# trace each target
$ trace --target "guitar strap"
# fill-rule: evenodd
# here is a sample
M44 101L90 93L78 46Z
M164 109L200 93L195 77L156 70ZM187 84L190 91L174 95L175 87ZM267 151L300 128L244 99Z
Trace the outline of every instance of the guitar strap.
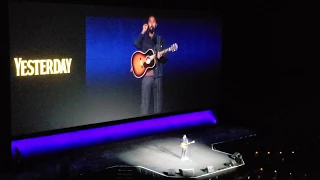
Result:
M157 50L157 53L162 50L159 48L161 48L160 39L161 38L158 34L157 38L157 42L156 46Z

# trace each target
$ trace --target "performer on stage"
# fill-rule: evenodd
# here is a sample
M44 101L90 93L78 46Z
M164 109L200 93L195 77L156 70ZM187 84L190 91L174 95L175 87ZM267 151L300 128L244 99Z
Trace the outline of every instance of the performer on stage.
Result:
M189 160L189 158L187 156L188 146L193 143L195 143L195 142L194 140L190 142L189 141L186 135L184 133L181 144L180 145L182 149L181 159L184 160Z
M183 136L181 145L182 149L181 159L184 160L188 159L187 158L187 154L188 144L189 142L187 136L184 134Z

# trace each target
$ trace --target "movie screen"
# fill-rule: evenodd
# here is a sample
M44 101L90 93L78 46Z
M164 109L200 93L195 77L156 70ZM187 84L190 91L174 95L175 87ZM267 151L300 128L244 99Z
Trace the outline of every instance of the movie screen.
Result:
M27 2L11 2L9 8L11 83L12 135L16 136L91 124L102 123L146 116L214 108L217 102L217 93L222 47L222 18L204 15L199 12L188 12L168 10L164 11L128 8L124 9L101 6L91 6L71 4L62 4Z

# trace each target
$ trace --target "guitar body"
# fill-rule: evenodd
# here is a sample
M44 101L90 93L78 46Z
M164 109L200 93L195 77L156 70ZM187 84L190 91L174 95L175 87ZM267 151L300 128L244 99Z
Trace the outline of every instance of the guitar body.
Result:
M182 142L180 145L181 148L185 148L189 145L193 143L195 143L195 141L191 141L193 142L187 143Z
M144 76L148 69L152 69L156 64L156 59L151 57L156 54L154 52L152 49L150 49L145 52L137 51L132 54L131 60L131 64L133 73L136 78L140 78ZM149 61L151 62L148 62Z
M156 63L156 56L155 52L151 49L150 49L145 52L140 51L136 51L132 54L131 59L131 67L130 72L131 70L136 78L140 78L144 76L149 68L150 69L151 69L155 67ZM158 53L160 56L168 52L173 52L177 50L178 48L178 46L175 42L174 44L170 46L170 47L159 52Z
M181 143L180 146L182 148L186 148L188 145L185 143Z

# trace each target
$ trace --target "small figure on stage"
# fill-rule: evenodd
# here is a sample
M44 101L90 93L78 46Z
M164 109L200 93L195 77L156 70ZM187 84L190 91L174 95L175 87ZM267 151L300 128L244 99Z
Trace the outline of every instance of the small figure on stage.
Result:
M181 144L180 145L182 149L181 158L181 160L188 160L189 158L187 156L187 152L189 144L193 143L196 141L189 142L189 141L186 135L184 133Z

